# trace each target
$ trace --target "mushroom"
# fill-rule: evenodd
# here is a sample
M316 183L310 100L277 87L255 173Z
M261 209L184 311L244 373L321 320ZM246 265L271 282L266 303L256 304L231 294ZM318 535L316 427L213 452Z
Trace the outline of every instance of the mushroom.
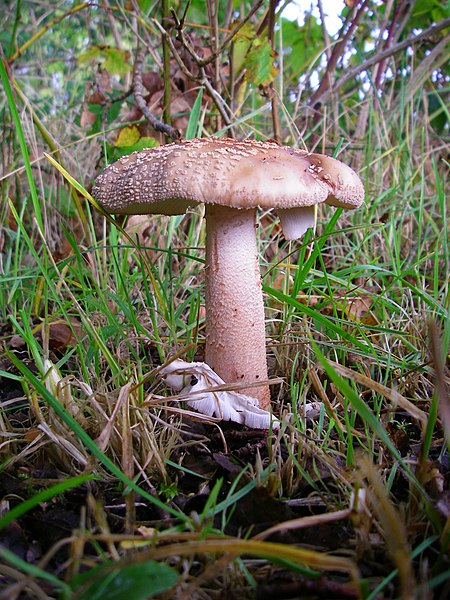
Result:
M175 359L159 369L158 376L171 388L181 393L181 397L186 397L186 404L202 414L218 418L225 421L232 421L246 425L251 428L260 429L279 429L280 421L272 416L268 411L259 407L256 399L234 391L223 390L219 387L225 383L209 366L202 362L196 362L188 363L179 359Z
M93 196L109 213L181 215L190 207L205 202L206 232L206 342L205 362L227 383L243 383L242 393L257 399L260 407L267 410L270 402L265 342L265 321L256 232L256 208L276 209L286 239L298 239L314 222L314 205L321 203L347 208L356 208L363 202L364 190L361 181L353 170L334 158L278 145L273 142L211 138L184 141L135 152L108 166L97 179L93 188Z

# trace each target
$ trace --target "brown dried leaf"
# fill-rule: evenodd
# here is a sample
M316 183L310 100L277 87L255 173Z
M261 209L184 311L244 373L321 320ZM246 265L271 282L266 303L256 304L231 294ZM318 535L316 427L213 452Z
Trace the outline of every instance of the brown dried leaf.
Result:
M362 323L368 325L376 325L378 322L374 314L370 309L373 301L372 297L368 295L362 295L355 297L347 298L347 301L344 307L344 312L348 320Z
M8 347L14 349L23 348L21 347L25 346L25 342L23 338L20 335L16 334L11 337L8 343Z
M64 350L68 347L72 347L76 345L78 341L77 338L81 337L82 331L82 327L80 322L72 318L71 322L71 326L66 322L62 320L58 320L48 323L46 326L47 331L49 348L54 351L59 351ZM43 337L44 325L40 329L40 336Z

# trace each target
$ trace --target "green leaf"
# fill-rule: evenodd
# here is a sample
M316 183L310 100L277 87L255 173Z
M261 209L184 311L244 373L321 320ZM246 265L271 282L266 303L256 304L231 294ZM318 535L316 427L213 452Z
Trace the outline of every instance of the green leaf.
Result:
M148 148L153 148L158 146L159 142L155 138L148 136L142 136L138 141L130 146L121 148L123 151L127 149L127 153L145 149Z
M116 160L121 157L130 154L135 151L139 151L148 148L153 148L159 145L157 140L155 138L148 136L142 136L136 124L122 128L119 133L115 142L114 146L108 145L108 156L109 160Z
M125 145L118 147L108 144L106 145L108 161L113 162L117 160L123 156L126 156L136 151L140 151L147 148L153 148L159 145L157 141L153 137L142 136L134 143L130 145Z
M122 148L131 146L135 144L139 140L141 136L139 129L136 125L130 125L122 128L119 132L114 145L118 148Z
M111 74L124 75L131 70L131 66L128 62L129 52L115 48L110 47L105 50L105 60L103 64L104 68Z
M233 74L236 76L240 71L244 65L246 55L249 50L256 35L256 31L250 24L245 23L234 38L233 41Z
M142 13L147 16L150 11L151 8L153 3L153 0L138 0L138 4Z
M448 126L449 120L449 111L443 93L438 93L438 91L433 91L428 94L428 116L429 116L431 125L436 132L442 135Z
M258 86L261 85L267 85L273 81L276 75L277 70L274 64L274 54L268 41L264 41L256 40L246 58L244 63L247 70L246 75L246 79Z
M95 46L78 54L77 59L77 63L80 65L89 63L91 60L95 60L100 61L103 57L102 51L99 47Z
M103 124L103 116L104 106L88 103L89 111L97 115L95 120L90 130L89 129L88 135L92 135L96 134L100 131ZM121 102L114 102L107 108L106 124L110 124L116 120L120 112L121 108Z
M131 70L131 66L128 61L130 52L109 46L93 46L85 51L80 53L77 57L77 61L79 65L87 64L92 61L102 64L102 67L112 74L123 75Z
M168 589L177 583L179 575L174 569L164 564L153 561L149 561L142 564L134 564L118 569L112 571L98 579L83 592L79 598L82 600L102 600L106 598L109 600L144 600Z
M417 0L414 5L409 24L409 30L416 28L426 28L433 24L438 22L448 16L447 13L445 3L440 0Z
M305 17L305 25L299 26L297 22L282 18L281 25L283 52L283 64L285 75L287 73L289 77L296 76L304 72L323 47L323 42L321 28L319 24L315 18L308 13Z

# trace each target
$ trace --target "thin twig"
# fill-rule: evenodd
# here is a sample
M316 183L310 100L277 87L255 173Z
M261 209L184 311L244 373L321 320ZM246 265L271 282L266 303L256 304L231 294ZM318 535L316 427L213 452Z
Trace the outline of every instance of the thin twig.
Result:
M325 17L322 0L318 0L318 6L323 39L325 52L329 61L331 55L331 47L329 35L326 26L325 21Z
M175 141L181 137L180 132L175 128L158 120L150 111L143 97L143 91L142 72L145 55L145 49L139 48L136 53L133 85L135 100L138 107L144 116L155 130L163 133Z
M181 70L184 75L190 80L195 82L199 82L199 77L190 72L183 61L171 38L168 34L166 38L168 43L169 47L174 58ZM162 26L155 18L153 22L156 27L160 30L162 34L167 34L166 30Z
M208 18L211 30L213 33L212 39L210 35L210 42L211 52L217 56L214 62L214 89L221 93L220 64L220 55L218 54L219 42L219 31L218 8L218 0L207 0ZM220 117L218 115L216 122L216 129L218 130L222 129L222 125Z
M404 11L405 7L404 5L407 0L403 0L400 4L395 7L394 13L391 22L387 31L387 36L386 40L382 42L383 48L385 50L392 46L395 35L396 30L399 17ZM386 62L386 58L378 64L377 70L374 81L374 87L376 91L380 91L381 87L382 78L384 73Z
M166 125L170 126L171 87L170 74L170 51L167 39L167 33L162 33L162 42L164 73L163 109L163 120ZM166 29L169 17L168 0L163 0L162 5L162 22L164 25L164 29Z
M365 0L358 9L347 30L342 35L341 39L334 46L325 71L318 88L312 98L311 103L313 106L317 103L324 92L324 90L332 88L335 89L333 81L333 76L336 69L337 62L342 55L348 41L363 15L369 0Z
M352 80L360 73L367 70L374 65L395 54L406 48L434 35L440 31L450 26L450 18L447 18L435 25L431 26L415 36L411 36L389 48L376 54L362 63L349 70L335 82L332 89L328 88L323 90L320 95L316 94L314 98L314 103L323 102L333 93Z
M186 49L196 63L200 67L204 67L215 61L227 47L234 37L260 7L263 4L264 0L258 0L244 18L236 24L218 48L216 52L205 58L199 57L184 36L181 23L178 19L174 10L171 11L176 24L175 28L178 30L178 39Z
M199 75L195 75L189 71L182 59L171 38L167 36L167 40L172 54L183 74L190 80L205 86L224 121L226 126L230 126L231 122L230 118L225 109L222 101L221 103L222 98L218 92L214 89L203 68L199 68ZM158 29L163 30L163 27L156 20L154 22Z
M201 69L202 75L203 73L203 78L201 82L205 87L209 93L224 122L226 126L231 126L231 121L229 116L225 109L225 106L222 97L212 85L208 78L206 76L203 69Z
M278 111L278 98L272 82L270 82L268 87L271 104L273 135L274 139L279 143L281 142L281 129ZM267 30L268 40L273 53L275 50L275 38L274 34L275 30L275 14L278 2L278 0L270 0L269 7Z

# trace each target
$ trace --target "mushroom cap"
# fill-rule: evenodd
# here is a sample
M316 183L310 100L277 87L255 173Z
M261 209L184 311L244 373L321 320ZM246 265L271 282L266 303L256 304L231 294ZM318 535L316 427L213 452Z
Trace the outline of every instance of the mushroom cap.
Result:
M135 152L120 159L106 168L96 179L93 189L93 197L109 212L123 214L163 214L168 215L183 214L187 209L200 203L210 203L241 209L258 208L274 208L285 209L311 206L325 202L332 205L347 208L357 208L364 200L364 190L361 180L351 168L331 157L282 146L272 142L211 137L184 141Z

